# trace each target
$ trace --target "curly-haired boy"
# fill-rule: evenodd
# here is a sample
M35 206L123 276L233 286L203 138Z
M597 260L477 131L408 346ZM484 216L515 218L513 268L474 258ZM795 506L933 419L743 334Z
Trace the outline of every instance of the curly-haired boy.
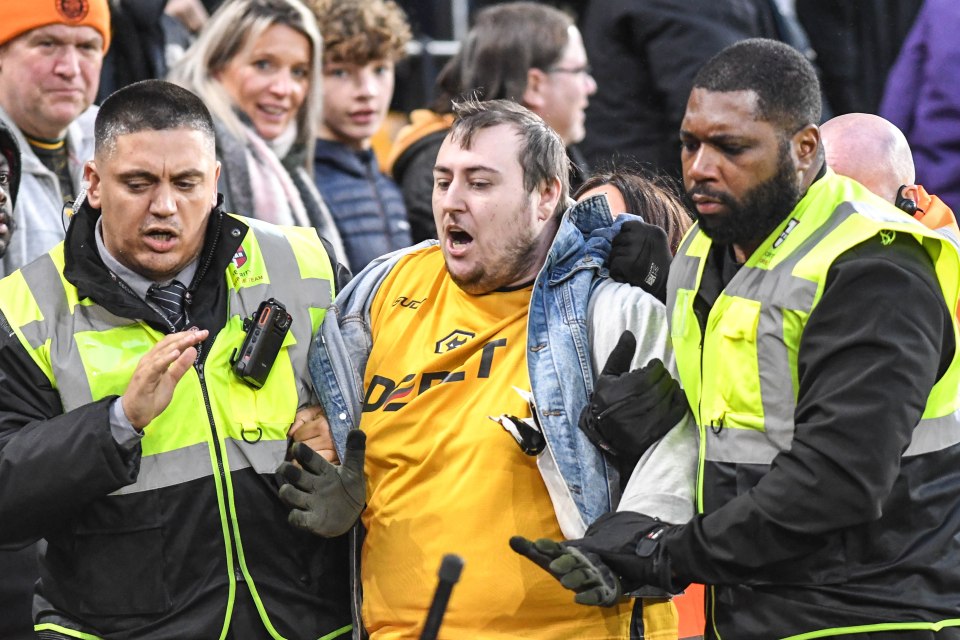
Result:
M395 62L404 57L411 31L403 10L392 0L314 0L312 4L324 41L323 64L323 115L315 156L315 181L331 210L344 243L350 267L356 273L376 257L411 244L410 229L402 197L396 185L380 171L371 148L371 139L385 119L393 95Z

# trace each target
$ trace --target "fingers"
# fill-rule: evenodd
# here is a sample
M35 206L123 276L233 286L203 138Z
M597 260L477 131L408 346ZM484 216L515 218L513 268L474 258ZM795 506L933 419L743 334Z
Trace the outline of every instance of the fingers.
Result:
M365 446L366 434L362 431L358 429L352 429L347 436L345 458L343 462L343 467L345 472L354 477L358 477L362 475L365 456Z
M509 544L512 550L521 555L527 555L532 547L532 541L522 536L512 536L509 541Z
M325 528L321 518L310 512L298 509L293 509L288 516L288 522L293 526L299 529L304 530L318 535L322 535Z
M303 444L312 450L323 459L332 464L339 464L340 460L331 440L327 437L322 436L315 438L311 438L303 441Z
M578 593L574 597L575 602L579 604L591 606L602 606L607 607L612 606L617 603L619 599L616 592L605 586L600 585Z
M295 459L306 469L315 475L323 475L329 471L335 471L335 467L329 462L304 443L294 443L292 447L292 452Z
M510 546L518 554L525 556L536 564L556 577L556 574L550 569L550 563L563 553L563 547L558 543L549 539L540 539L532 541L521 536L515 536L510 539Z
M196 358L197 352L194 346L202 342L207 336L209 332L205 330L179 332L165 336L142 358L138 370L142 364L145 368L146 379L158 382L167 374L174 384L179 381L190 367Z
M563 554L565 550L563 545L551 539L541 538L533 542L534 548L541 553L556 558Z
M630 370L630 365L636 350L636 338L632 332L625 330L621 335L617 344L611 352L601 373L603 375L618 376Z
M310 495L307 493L298 489L293 484L283 484L278 491L280 499L290 508L304 510L309 508ZM295 468L292 464L290 467Z
M287 435L297 442L302 442L326 460L334 464L340 463L335 449L329 424L322 408L318 405L311 405L298 411Z
M561 574L561 585L570 590L579 592L602 585L595 573L586 568L576 568Z
M636 374L644 379L657 380L663 377L664 374L669 375L662 361L658 358L653 358L645 365L635 370Z
M141 360L141 365L145 365L150 373L157 377L163 375L171 365L183 355L185 351L204 341L209 334L209 330L196 330L179 332L167 335L151 348Z
M277 469L276 473L282 476L286 481L295 485L299 485L302 474L301 468L292 463L284 461Z
M195 347L191 346L183 351L173 362L167 369L167 373L174 384L178 382L191 367L197 356L197 351Z
M623 387L624 397L632 397L632 411L638 415L646 413L662 402L663 398L672 397L672 387L676 384L673 379L660 360L654 359L642 368L633 371L628 374L630 384Z
M297 441L304 441L325 434L329 435L330 431L329 426L322 408L318 405L310 405L298 411L292 424L288 431L288 435Z
M618 602L622 591L619 580L599 556L574 547L568 547L563 567L567 569L567 573L561 577L561 584L566 588L576 591L575 601L581 604L600 606L612 606Z

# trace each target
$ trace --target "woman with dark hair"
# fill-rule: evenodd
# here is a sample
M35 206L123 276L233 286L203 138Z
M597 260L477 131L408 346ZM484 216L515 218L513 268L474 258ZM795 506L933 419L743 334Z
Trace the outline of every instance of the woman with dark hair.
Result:
M613 217L625 212L641 216L647 223L660 227L666 233L671 252L675 254L682 238L692 222L685 208L666 178L660 176L649 177L643 173L622 168L615 168L608 171L599 171L588 177L574 193L572 197L578 201L600 193L606 196Z

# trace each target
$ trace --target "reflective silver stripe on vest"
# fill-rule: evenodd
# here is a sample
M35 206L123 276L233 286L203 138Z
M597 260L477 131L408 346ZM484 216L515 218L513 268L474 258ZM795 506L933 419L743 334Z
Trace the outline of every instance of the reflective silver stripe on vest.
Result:
M786 429L769 430L765 432L753 430L729 428L724 427L718 431L706 429L709 444L706 448L705 461L738 464L769 464L782 449L772 441L771 434L786 434ZM790 436L792 437L792 419L791 424Z
M170 451L148 456L142 458L138 478L135 483L117 490L112 495L123 495L155 490L178 485L213 475L215 469L210 465L211 456L209 444L204 442ZM251 468L259 474L269 474L274 472L284 458L286 450L286 440L267 440L254 443L250 443L240 440L226 439L226 448L230 472Z
M905 451L904 456L912 456L921 455L945 449L960 442L960 410L953 413L939 418L923 419L915 428L912 435L911 443Z
M59 272L52 258L47 254L21 269L26 284L41 310L42 319L24 325L21 329L27 342L35 350L50 340L50 363L63 363L73 371L81 374L70 376L69 384L62 384L58 379L57 388L65 411L92 402L92 394L74 338L76 333L101 330L105 327L135 324L128 319L120 319L99 306L79 306L65 313L72 317L73 330L65 326L57 326L56 321L61 315L56 309L65 305L67 295Z
M673 313L676 302L676 292L678 288L692 289L695 285L700 268L700 259L687 254L688 249L698 235L702 232L697 228L687 234L672 260L668 274L667 295L668 293L666 308L668 321L673 318Z
M93 399L86 374L76 375L86 370L75 345L75 335L87 331L97 331L139 324L136 320L116 316L98 305L78 305L72 310L65 310L66 293L58 269L50 256L46 255L21 269L23 276L41 311L42 320L29 323L21 329L29 345L35 349L49 339L55 380L60 378L59 372L69 372L69 384L57 384L65 411L91 403ZM290 328L297 343L290 346L288 354L295 371L306 372L307 355L313 335L309 311L299 301L304 300L314 307L327 308L332 301L331 282L321 278L301 278L296 256L286 236L276 231L257 227L255 234L263 255L267 257L271 282L229 291L229 312L247 317L255 312L260 302L273 297L284 303L294 318ZM298 383L298 398L301 406L311 399L309 387ZM65 326L55 326L58 318Z
M947 239L952 245L960 251L960 237L958 237L951 227L945 227L947 226L935 229L935 232L941 235Z
M872 211L868 205L846 202L840 204L828 220L780 263L768 270L743 266L723 291L725 295L760 302L761 310L757 331L757 358L764 417L764 432L732 427L733 417L728 420L728 428L706 430L709 445L706 449L706 459L713 462L763 464L769 464L779 452L789 449L793 440L795 401L792 386L792 372L787 349L782 339L784 329L782 309L792 309L806 313L811 312L818 289L818 284L792 275L793 269L813 248L855 213L885 221L882 215L871 216ZM911 444L904 455L918 455L942 449L960 442L960 414L921 421L915 428ZM692 288L700 268L699 260L688 258L680 262L683 270L681 283Z
M56 317L48 312L67 297L59 272L50 255L45 255L37 260L25 266L20 270L30 292L34 297L41 311L42 319L25 324L21 329L31 348L37 349L47 340L54 336L56 328Z

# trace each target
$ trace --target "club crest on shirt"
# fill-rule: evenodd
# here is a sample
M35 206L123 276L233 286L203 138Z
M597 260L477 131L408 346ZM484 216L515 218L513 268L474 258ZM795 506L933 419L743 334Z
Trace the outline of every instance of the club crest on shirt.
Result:
M444 354L464 345L471 339L475 337L475 333L463 330L457 329L446 336L437 341L435 345L435 354Z
M239 269L247 262L247 256L242 246L242 244L236 251L232 260L235 267Z

